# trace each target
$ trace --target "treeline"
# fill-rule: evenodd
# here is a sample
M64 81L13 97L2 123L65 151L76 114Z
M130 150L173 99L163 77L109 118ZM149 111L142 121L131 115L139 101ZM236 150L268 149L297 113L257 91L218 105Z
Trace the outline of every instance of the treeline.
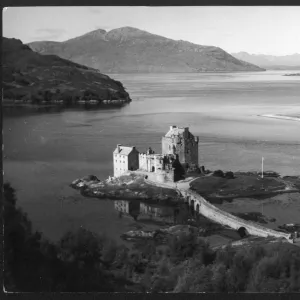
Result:
M21 100L25 102L34 103L38 104L44 102L58 101L62 101L66 104L73 104L81 100L97 100L100 102L104 100L110 100L127 99L129 95L123 94L120 92L112 92L108 90L104 90L98 93L94 91L88 90L82 91L62 90L58 89L54 90L53 89L39 90L31 91L20 88L21 89L4 89L3 94L3 99L17 100Z
M123 261L123 256L127 254L125 247L118 247L110 240L104 237L95 235L92 233L83 229L73 233L66 233L56 245L44 239L41 233L33 231L31 223L27 216L20 208L16 208L16 198L14 189L8 184L4 184L4 226L5 230L4 239L4 286L7 291L43 291L47 292L54 291L64 291L77 292L94 291L107 292L128 290L125 285L129 283L122 274L114 274L112 270L118 270L119 266Z
M232 248L228 247L222 250L214 251L194 233L168 237L166 243L162 243L157 240L138 241L130 250L124 246L117 245L114 241L104 236L100 236L83 229L65 234L58 243L54 244L44 239L41 233L33 231L31 223L26 215L20 208L16 208L16 198L14 190L9 184L4 184L4 288L9 291L59 291L82 292L90 291L111 292L119 291L154 292L300 292L300 249L292 245L281 243L273 244L266 247Z

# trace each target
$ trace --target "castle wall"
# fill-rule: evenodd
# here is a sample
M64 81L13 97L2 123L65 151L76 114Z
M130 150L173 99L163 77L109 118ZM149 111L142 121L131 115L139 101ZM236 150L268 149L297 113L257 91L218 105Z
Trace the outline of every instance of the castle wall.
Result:
M135 170L139 169L139 152L134 148L130 154L128 156L128 161L127 170Z
M147 155L142 153L140 153L139 156L139 169L143 170L148 171L147 162Z
M189 165L194 164L198 166L199 163L198 158L198 138L193 138L190 138L185 141L184 149L185 153L185 163L188 163Z
M118 177L122 175L123 174L128 171L128 156L118 154L114 154L113 156L114 172L114 177Z
M163 168L162 156L157 154L148 154L140 153L139 156L139 168L142 170L149 172L155 172L159 170L162 170Z
M153 182L157 182L161 184L172 183L174 182L174 171L173 169L171 170L158 170L157 172L153 173L149 173L148 175L148 179Z
M174 144L172 138L164 137L162 137L162 154L164 155L173 154L173 146Z

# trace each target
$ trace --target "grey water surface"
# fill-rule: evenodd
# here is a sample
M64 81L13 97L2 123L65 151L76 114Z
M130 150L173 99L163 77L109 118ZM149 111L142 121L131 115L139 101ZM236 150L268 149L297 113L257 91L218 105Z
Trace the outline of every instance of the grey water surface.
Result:
M112 153L116 144L135 145L141 152L150 146L158 153L161 149L161 137L167 132L170 125L189 126L192 133L200 137L199 148L199 163L208 169L237 170L258 170L261 166L261 156L265 158L265 169L278 171L283 174L300 175L300 122L259 117L263 114L300 114L300 78L284 76L285 71L268 71L259 73L183 74L111 74L111 77L122 82L133 100L128 106L103 109L73 109L3 107L4 161L4 179L10 182L17 192L18 203L29 216L35 228L41 230L47 238L56 240L67 231L83 226L99 233L105 233L115 238L132 226L133 221L128 218L119 218L112 201L103 201L82 197L79 193L68 186L74 179L93 173L101 180L112 174Z

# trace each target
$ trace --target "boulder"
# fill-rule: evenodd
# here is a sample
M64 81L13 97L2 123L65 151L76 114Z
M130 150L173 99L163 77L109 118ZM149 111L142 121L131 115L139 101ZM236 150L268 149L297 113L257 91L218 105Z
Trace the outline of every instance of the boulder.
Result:
M80 180L85 181L99 181L97 182L101 181L94 175L88 175L84 177Z

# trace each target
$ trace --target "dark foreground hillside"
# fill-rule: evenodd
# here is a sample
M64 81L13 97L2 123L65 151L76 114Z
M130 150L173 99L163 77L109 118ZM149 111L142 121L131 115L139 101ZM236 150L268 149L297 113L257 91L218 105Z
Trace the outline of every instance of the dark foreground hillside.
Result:
M122 27L107 32L101 29L96 30L75 38L62 42L40 41L28 44L33 50L43 54L54 54L59 56L84 65L98 69L102 72L109 73L164 73L181 72L186 73L209 72L233 72L256 71L263 71L265 70L254 65L240 60L232 56L219 47L198 45L186 41L178 40L174 40L147 32L136 28L128 27Z
M39 291L46 292L60 291L65 292L189 292L300 292L300 248L289 243L277 242L245 247L228 247L224 249L214 250L192 232L170 237L162 244L159 239L151 240L142 240L133 245L132 249L117 244L108 237L99 236L84 229L66 233L57 244L52 244L44 238L41 233L34 232L30 221L24 212L16 206L15 190L8 184L4 184L4 286L6 291L25 292Z
M42 55L33 51L19 40L15 39L2 38L2 44L3 54L2 58L3 70L3 87L4 99L20 100L37 103L63 100L64 102L73 103L79 100L112 100L123 99L130 102L129 96L120 82L116 81L94 69L63 59L55 55Z

